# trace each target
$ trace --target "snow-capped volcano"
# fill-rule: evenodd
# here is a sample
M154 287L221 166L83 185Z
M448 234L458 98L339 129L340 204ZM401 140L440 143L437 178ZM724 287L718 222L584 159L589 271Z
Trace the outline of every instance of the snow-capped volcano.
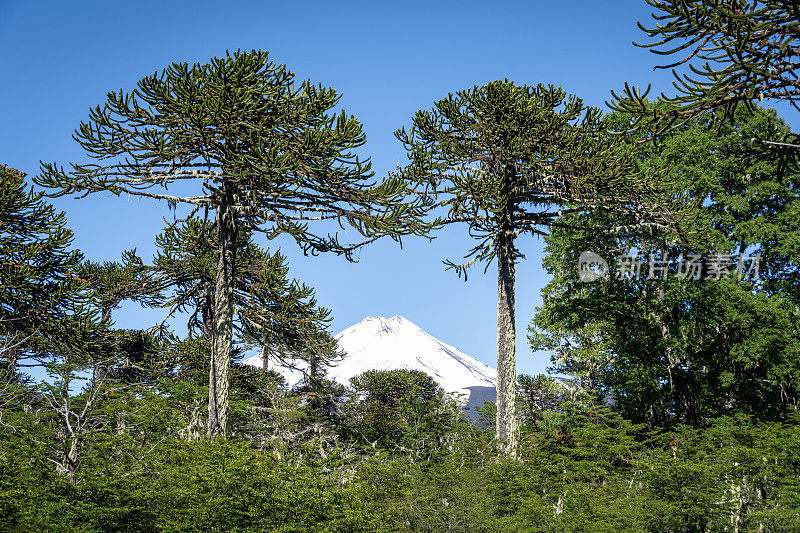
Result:
M471 386L495 386L496 370L432 336L407 319L399 316L388 318L370 316L340 333L336 336L340 349L347 354L337 366L329 370L329 374L341 383L347 383L351 377L368 370L410 369L423 371L433 378L447 391L456 391Z
M413 369L423 371L437 381L446 392L469 392L467 387L496 387L496 370L432 336L407 319L397 316L390 318L369 316L335 336L340 349L346 356L334 366L328 369L328 377L342 384L348 384L350 378L369 370ZM270 366L283 374L291 387L303 377L300 372ZM261 358L260 355L244 360L245 365L261 366Z

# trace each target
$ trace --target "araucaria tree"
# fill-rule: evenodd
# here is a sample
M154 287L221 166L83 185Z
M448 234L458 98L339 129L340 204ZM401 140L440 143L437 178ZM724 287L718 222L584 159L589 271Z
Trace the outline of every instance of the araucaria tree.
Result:
M270 62L266 51L245 52L238 52L200 64L176 63L139 81L133 92L109 93L106 103L91 110L89 121L81 124L74 136L94 162L71 165L70 171L53 164L43 164L36 182L53 190L53 194L87 194L100 191L141 196L190 206L189 218L208 208L215 210L218 251L213 309L212 359L210 372L208 433L213 436L227 433L229 365L232 351L233 281L236 276L236 235L262 230L269 238L288 233L308 253L331 251L350 257L355 247L385 234L399 240L401 234L420 233L424 228L413 221L414 207L400 202L405 192L402 181L371 182L370 164L353 153L366 141L361 125L352 115L330 113L341 97L335 91L306 81L298 83L287 67ZM363 236L362 242L349 246L341 244L335 235L312 233L309 222L330 220L351 225ZM192 183L197 185L196 192L181 196L167 193L168 185L187 191Z
M514 298L515 264L522 256L515 240L524 233L543 234L548 227L564 225L561 218L564 214L596 209L623 210L637 215L637 219L650 224L666 223L673 218L665 201L658 202L648 192L656 189L656 183L635 178L631 148L618 137L610 135L599 110L586 107L581 100L552 85L518 86L508 81L499 81L453 94L436 102L432 111L419 111L414 117L410 131L400 130L395 134L408 151L410 163L399 172L432 203L447 209L445 223L466 222L470 235L480 241L467 256L467 264L447 264L466 276L466 268L477 261L498 262L497 367L497 436L511 454L516 447L515 387L515 311Z
M260 348L264 357L264 369L267 369L267 356L289 366L295 366L301 360L321 370L336 356L336 342L326 330L330 317L330 311L317 305L313 288L288 277L289 268L283 255L263 249L241 232L237 237L237 273L232 289L234 304L233 331L234 341L241 349ZM202 339L210 343L213 331L213 300L216 263L217 239L212 222L195 219L168 226L156 239L158 249L152 265L145 265L131 250L124 254L126 269L145 271L162 293L159 305L169 308L167 320L177 311L189 314L188 328L191 334L199 333Z
M73 234L66 226L66 216L45 202L42 193L31 190L26 183L24 174L4 164L0 164L0 252L2 259L0 266L0 378L6 371L10 377L16 375L19 360L32 359L44 362L51 360L53 339L57 339L64 344L71 344L80 333L95 326L94 314L90 308L86 280L79 275L82 257L79 251L71 249Z
M719 110L718 117L730 117L739 104L751 106L754 101L786 101L797 110L800 102L800 79L796 73L800 56L800 11L795 0L645 0L654 10L653 17L655 24L638 24L652 41L636 44L670 60L655 69L672 69L677 94L670 96L660 95L671 106L654 110L645 99L650 88L643 92L626 84L621 94L613 94L613 100L609 105L618 111L634 113L657 133L681 124L710 111ZM782 130L781 124L775 124L766 131L755 132L755 148L765 149L770 156L780 155L791 161L800 156L800 141L797 134L785 131L781 137L774 135Z

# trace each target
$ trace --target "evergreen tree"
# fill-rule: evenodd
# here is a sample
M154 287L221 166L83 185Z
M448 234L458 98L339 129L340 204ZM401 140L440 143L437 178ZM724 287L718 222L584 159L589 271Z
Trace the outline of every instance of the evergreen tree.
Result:
M43 195L28 188L24 174L6 165L0 165L0 257L0 333L4 346L2 352L3 368L12 375L16 373L20 359L33 358L46 361L50 353L50 342L57 339L63 342L77 341L77 331L91 327L94 323L86 291L88 283L79 273L83 254L71 248L74 235L66 226L66 214L57 211L43 200Z
M289 268L283 255L263 250L241 231L236 242L237 272L232 284L234 313L232 325L237 353L255 348L262 352L264 370L271 359L290 367L296 367L301 360L320 370L337 355L335 341L326 330L331 311L317 305L313 288L288 277ZM146 270L161 293L159 305L169 309L165 321L177 311L189 314L188 328L191 334L197 333L206 342L211 342L214 320L213 295L216 276L217 236L212 223L197 218L180 223L172 224L156 237L157 251L152 265L145 265L133 250L124 253L126 268Z
M311 231L308 223L326 220L349 224L369 241L386 234L399 241L401 235L421 233L426 229L412 217L420 207L401 203L405 191L402 181L390 180L374 186L370 164L359 159L353 152L366 142L360 123L353 116L330 114L340 98L336 91L306 82L298 83L284 65L275 65L262 50L214 58L207 64L176 63L139 81L132 93L109 93L106 103L93 109L74 135L94 163L72 164L69 172L54 164L43 164L37 182L54 190L53 195L76 194L81 196L100 191L141 196L191 206L190 218L203 208L216 209L217 253L209 395L209 435L225 435L227 426L229 368L233 333L233 285L236 278L236 245L238 232L263 231L269 238L288 233L308 253L331 251L350 257L357 245L342 245L335 235L320 235ZM197 193L181 196L167 193L167 185L197 183Z
M135 263L123 264L113 261L98 262L86 260L81 263L78 271L81 278L86 279L90 286L90 293L93 303L101 312L101 323L110 324L112 311L118 308L122 302L129 300L137 302L148 307L153 307L160 302L160 287L157 281L143 266Z
M452 428L454 421L452 412L448 412L443 390L430 376L421 371L401 369L381 371L369 370L350 379L350 389L352 396L345 404L342 422L347 433L361 443L406 452L416 456L431 452L439 447L445 434Z
M85 438L101 426L116 426L117 420L110 421L102 410L105 397L130 388L133 382L132 364L142 365L152 351L151 343L138 332L111 329L110 310L126 297L126 290L121 281L130 275L120 274L118 265L87 262L78 250L71 249L73 234L66 226L66 217L44 201L42 193L35 193L26 186L23 173L2 165L0 171L0 315L0 334L4 342L0 353L0 389L9 395L0 402L6 415L3 427L22 442L36 442L55 469L74 483L81 463L80 451ZM49 379L30 380L19 372L30 366L46 370ZM103 279L112 277L117 285L103 283ZM98 309L103 318L97 323ZM27 422L23 412L32 418Z
M671 56L676 60L668 64L656 66L655 69L672 69L677 94L671 96L661 95L660 99L672 105L654 112L645 99L651 88L643 92L626 84L620 96L612 92L613 100L609 105L616 110L634 113L643 124L653 129L654 137L671 127L679 125L714 110L720 110L719 119L729 116L741 103L749 107L756 101L789 102L796 110L800 97L800 81L795 73L800 59L800 40L797 34L800 12L794 0L645 0L654 10L655 25L648 27L639 22L639 27L652 41L637 45L648 49L660 56ZM769 157L792 161L800 154L798 136L785 130L781 136L774 136L776 129L770 128L771 132L755 132L753 149L766 152Z
M645 223L666 225L675 217L666 201L649 195L658 185L632 177L636 170L630 146L614 138L603 123L599 109L585 107L580 99L552 86L518 86L508 81L497 81L484 86L461 91L437 102L432 111L419 111L414 117L411 131L400 130L395 134L408 151L410 162L400 173L404 178L418 185L429 201L448 209L444 223L466 222L471 236L480 241L466 257L472 259L462 266L446 262L460 274L475 261L490 262L496 258L498 265L498 377L497 434L513 453L515 445L515 320L514 294L515 264L522 256L516 244L516 238L525 233L542 235L547 227L565 227L562 215L589 210L622 210L635 213L637 218L632 228L643 228ZM607 228L616 232L627 228Z

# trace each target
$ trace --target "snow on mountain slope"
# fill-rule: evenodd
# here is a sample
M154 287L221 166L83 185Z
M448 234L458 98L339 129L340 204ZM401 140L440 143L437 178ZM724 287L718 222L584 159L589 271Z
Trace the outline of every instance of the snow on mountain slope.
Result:
M368 370L414 369L430 374L446 391L453 391L476 385L495 386L496 373L494 369L435 338L410 321L400 316L388 318L370 316L336 335L341 350L347 354L343 361L328 371L337 381L345 383L352 377Z
M350 378L369 370L413 369L422 371L434 378L446 392L468 392L467 387L475 386L496 387L496 372L493 368L446 344L432 336L407 319L397 316L390 318L371 316L335 335L340 349L347 355L328 371L328 377L342 384L348 384ZM285 376L291 387L303 377L300 372L282 368L274 368ZM244 361L246 365L261 366L261 356L257 355Z

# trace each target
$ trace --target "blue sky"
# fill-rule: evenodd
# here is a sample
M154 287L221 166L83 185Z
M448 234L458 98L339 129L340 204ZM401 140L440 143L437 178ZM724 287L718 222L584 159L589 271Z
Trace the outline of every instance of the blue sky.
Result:
M86 160L71 133L88 115L89 108L102 103L108 90L132 90L137 80L176 61L204 62L229 50L264 49L299 76L340 90L342 107L363 121L368 140L365 150L379 176L403 162L406 155L392 133L409 122L413 113L452 92L505 77L519 84L553 83L599 107L626 82L669 90L670 74L652 70L659 58L630 44L644 39L635 22L649 18L650 9L643 0L548 2L225 2L33 2L0 0L0 161L35 175L39 160L63 163ZM485 276L481 267L473 271L467 284L443 268L442 259L458 259L472 246L463 226L441 232L433 242L406 239L402 250L390 240L365 248L357 265L335 256L305 257L287 240L272 241L289 257L292 275L316 287L319 303L333 310L332 332L337 332L369 315L402 315L440 339L494 366L496 351L496 271L493 265ZM61 198L53 202L67 213L79 249L93 260L119 259L123 249L136 247L144 258L152 257L153 239L171 214L163 203L97 194L84 200ZM527 256L517 268L517 359L519 372L540 373L549 365L548 354L532 354L524 335L548 278L541 265L542 241L529 237L520 244ZM163 313L128 305L114 315L119 327L148 327Z

